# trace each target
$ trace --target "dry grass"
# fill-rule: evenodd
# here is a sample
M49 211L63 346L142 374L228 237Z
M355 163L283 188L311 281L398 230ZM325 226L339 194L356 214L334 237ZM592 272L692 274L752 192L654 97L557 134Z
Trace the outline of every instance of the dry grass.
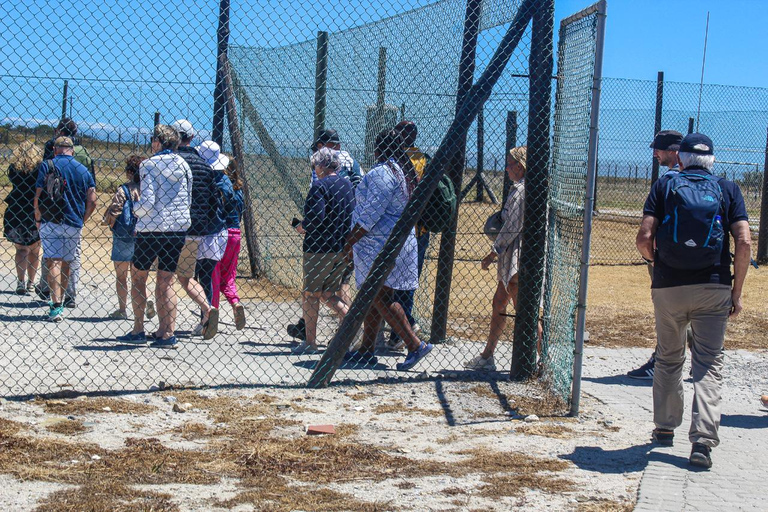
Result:
M536 388L537 383L531 382L529 388L532 396L524 395L510 395L493 389L489 383L482 383L470 386L466 391L481 397L486 398L501 403L507 403L511 409L517 411L518 414L523 415L535 414L542 417L560 416L567 406L560 397L553 396L546 390L542 387Z
M27 429L28 427L21 423L5 419L0 417L0 440L14 435L19 432Z
M577 512L631 512L635 507L634 503L625 501L624 502L601 499L595 500L590 498L591 501L579 503L577 508Z
M518 496L523 495L526 489L533 489L553 494L560 494L566 492L570 492L576 489L575 483L568 479L561 478L540 474L511 474L509 475L500 475L489 477L484 479L487 483L480 488L480 495L484 497L496 499L511 496Z
M76 419L74 420L64 420L47 426L45 430L55 433L67 435L76 435L85 432L90 429L85 427L82 420Z
M376 414L400 414L415 413L431 417L440 417L444 416L443 410L433 409L425 409L412 406L407 404L400 400L390 402L376 406L372 411Z
M47 400L42 403L47 413L66 415L86 414L90 413L145 414L149 414L155 411L156 407L146 404L140 404L128 400L117 398L108 398L97 397L93 398L80 398L72 400Z
M278 482L270 481L240 493L232 499L213 503L222 507L233 508L239 505L248 503L254 505L258 511L281 512L289 512L299 510L310 510L320 512L352 511L367 512L382 512L386 510L391 510L386 503L379 504L361 501L350 495L327 489L290 487Z
M535 423L533 424L523 424L515 428L516 433L539 436L557 439L570 439L576 436L576 433L568 426L543 423Z
M171 501L171 495L128 487L118 482L110 482L98 481L75 488L57 491L46 497L37 508L37 512L69 512L92 511L128 512L132 511L161 512L175 512L179 510L178 506Z

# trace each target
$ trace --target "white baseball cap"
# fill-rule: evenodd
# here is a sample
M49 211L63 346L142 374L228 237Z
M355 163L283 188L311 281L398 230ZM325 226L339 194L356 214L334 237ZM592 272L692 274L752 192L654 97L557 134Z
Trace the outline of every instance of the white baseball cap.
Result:
M215 170L224 171L229 163L229 157L228 157L220 152L220 147L215 141L203 141L197 148L198 154Z
M195 135L195 131L192 125L188 120L184 119L180 119L173 122L171 126L177 130L182 138L183 139L192 139Z

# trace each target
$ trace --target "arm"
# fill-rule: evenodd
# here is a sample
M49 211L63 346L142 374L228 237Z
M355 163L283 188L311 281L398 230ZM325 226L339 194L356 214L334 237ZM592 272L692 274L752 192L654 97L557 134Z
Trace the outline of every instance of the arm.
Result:
M730 226L731 233L734 238L735 247L734 268L734 276L732 288L732 305L730 314L730 318L734 318L739 314L742 309L741 297L744 283L749 265L751 256L751 234L748 221L737 221Z
M636 245L643 258L652 262L654 259L654 245L655 233L658 227L659 222L657 218L647 214L642 217L641 225L636 238Z
M94 186L87 189L86 206L84 217L83 220L84 223L88 221L88 220L92 214L96 207L96 192Z
M342 252L346 260L350 262L352 261L352 247L369 232L364 228L357 223L352 229L348 235Z
M113 196L111 203L105 211L102 223L108 225L111 229L114 225L116 220L121 214L125 203L127 199L125 196L123 186L120 186Z

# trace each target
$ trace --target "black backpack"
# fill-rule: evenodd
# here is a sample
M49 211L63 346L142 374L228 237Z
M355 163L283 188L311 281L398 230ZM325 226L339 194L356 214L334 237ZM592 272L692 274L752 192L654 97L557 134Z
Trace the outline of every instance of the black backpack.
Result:
M48 171L45 177L43 189L38 201L38 205L41 215L42 220L55 223L61 223L64 218L64 212L66 207L65 192L67 184L66 180L61 172L55 165L53 160L46 160Z
M678 269L699 270L719 264L723 247L725 233L722 221L723 195L718 178L709 174L702 174L682 172L673 176L666 185L664 202L666 215L656 233L656 243L659 259L667 266Z

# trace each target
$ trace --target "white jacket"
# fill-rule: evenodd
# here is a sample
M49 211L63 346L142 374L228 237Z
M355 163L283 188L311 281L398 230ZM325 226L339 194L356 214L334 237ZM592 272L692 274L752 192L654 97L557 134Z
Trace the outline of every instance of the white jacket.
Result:
M184 232L188 230L191 224L190 213L192 186L192 174L189 166L182 157L174 153L163 153L154 156L142 163L139 170L141 179L140 188L140 198L134 205L134 213L137 218L136 231L141 232Z

